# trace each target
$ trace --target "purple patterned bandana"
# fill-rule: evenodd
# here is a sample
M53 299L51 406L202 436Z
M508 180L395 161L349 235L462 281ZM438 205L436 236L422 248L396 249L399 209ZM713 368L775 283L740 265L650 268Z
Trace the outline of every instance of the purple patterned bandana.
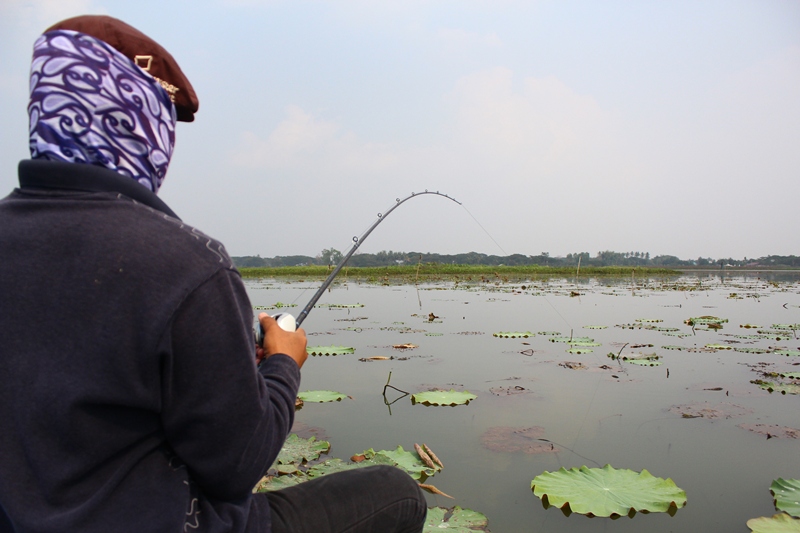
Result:
M30 147L32 158L98 165L113 170L136 180L150 190L157 193L164 179L174 146L176 111L168 93L155 79L110 45L89 35L69 30L57 30L43 34L35 43L31 68L29 113Z

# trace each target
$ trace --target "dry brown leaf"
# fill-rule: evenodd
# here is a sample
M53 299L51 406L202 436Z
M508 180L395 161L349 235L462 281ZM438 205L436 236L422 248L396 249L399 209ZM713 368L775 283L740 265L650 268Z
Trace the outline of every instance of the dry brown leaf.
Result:
M451 499L455 499L453 497L441 491L434 486L433 485L425 484L419 484L420 488L421 488L431 493L444 496Z
M431 449L425 444L422 445L424 449L434 462L438 464L440 469L443 469L443 464L441 461Z
M414 446L415 450L418 454L422 461L430 468L436 470L437 468L436 466L428 455L419 445L415 443Z
M411 343L404 343L406 344L401 344L393 345L393 348L402 350L411 349L417 348L418 346Z

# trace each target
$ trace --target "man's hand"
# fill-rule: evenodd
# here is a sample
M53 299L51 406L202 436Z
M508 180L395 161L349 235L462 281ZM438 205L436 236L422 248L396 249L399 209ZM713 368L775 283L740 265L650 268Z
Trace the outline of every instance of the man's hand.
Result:
M286 354L294 360L301 369L308 356L306 349L307 345L307 341L305 333L303 329L299 329L294 332L289 332L280 328L275 320L266 313L260 313L258 318L261 326L264 331L264 336L263 347L256 347L257 362L278 353Z

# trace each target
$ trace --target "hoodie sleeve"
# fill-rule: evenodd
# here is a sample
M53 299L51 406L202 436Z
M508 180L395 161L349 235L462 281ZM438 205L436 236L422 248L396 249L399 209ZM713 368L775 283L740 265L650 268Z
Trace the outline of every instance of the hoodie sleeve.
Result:
M221 269L195 290L181 303L162 342L162 421L166 438L177 455L187 466L195 482L210 496L227 500L242 498L248 495L276 458L293 423L296 396L300 380L300 369L291 358L283 354L274 355L256 369L252 308L239 275L235 270Z

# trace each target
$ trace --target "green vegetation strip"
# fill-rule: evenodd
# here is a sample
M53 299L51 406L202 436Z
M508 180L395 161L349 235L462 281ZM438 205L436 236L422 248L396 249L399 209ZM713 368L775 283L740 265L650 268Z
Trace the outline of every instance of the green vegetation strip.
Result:
M532 265L509 266L432 264L404 265L385 267L347 267L339 276L355 277L359 279L382 278L414 280L418 277L426 280L459 276L472 277L473 281L495 281L506 281L502 278L523 278L536 277L575 276L576 269L572 267L551 267ZM311 265L291 267L244 267L238 269L244 278L284 278L288 277L325 278L333 270L326 266ZM678 271L663 268L621 267L587 267L580 270L581 276L602 277L612 277L629 276L635 272L636 277L657 276L671 276L680 275Z

